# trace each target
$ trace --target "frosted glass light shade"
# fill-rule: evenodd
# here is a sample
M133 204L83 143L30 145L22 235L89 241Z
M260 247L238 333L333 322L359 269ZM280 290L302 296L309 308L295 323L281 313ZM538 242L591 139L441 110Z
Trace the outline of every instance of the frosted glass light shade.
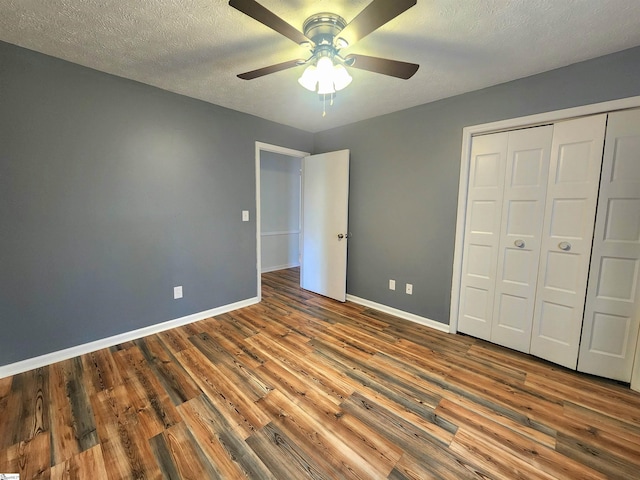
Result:
M333 80L334 86L336 91L339 91L343 89L347 86L352 82L352 78L349 74L346 69L343 65L336 65L333 70Z
M317 69L314 65L309 65L304 71L302 75L298 80L299 84L305 88L311 91L316 92L316 86L318 82L318 78Z
M331 94L335 93L335 91L333 81L331 78L320 78L319 82L318 83L318 94L322 95L325 94Z
M334 65L330 57L320 57L317 62L317 71L320 79L324 78L328 79L332 78Z

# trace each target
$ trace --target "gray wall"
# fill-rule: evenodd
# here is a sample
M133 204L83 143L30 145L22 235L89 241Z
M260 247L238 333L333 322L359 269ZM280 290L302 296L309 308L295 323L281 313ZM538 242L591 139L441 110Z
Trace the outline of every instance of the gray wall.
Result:
M255 182L255 140L310 151L314 140L311 134L99 72L0 42L0 361L2 365L250 298L256 295ZM184 299L173 301L173 286L184 285ZM251 211L251 223L241 223L241 210Z
M349 239L347 293L445 323L449 323L449 313L462 133L462 127L626 97L640 95L640 47L629 50L519 80L316 134L314 152L319 153L347 148L351 150L350 196L349 221L353 237ZM388 281L391 277L398 282L396 292L388 290ZM413 296L404 294L404 283L413 283Z

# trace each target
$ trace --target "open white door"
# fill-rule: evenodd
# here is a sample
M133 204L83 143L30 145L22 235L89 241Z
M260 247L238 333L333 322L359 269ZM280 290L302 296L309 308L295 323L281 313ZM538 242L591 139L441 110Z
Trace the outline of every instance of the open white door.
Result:
M346 272L348 225L349 157L349 149L340 151L308 156L303 159L302 213L302 236L301 287L342 302L346 301Z

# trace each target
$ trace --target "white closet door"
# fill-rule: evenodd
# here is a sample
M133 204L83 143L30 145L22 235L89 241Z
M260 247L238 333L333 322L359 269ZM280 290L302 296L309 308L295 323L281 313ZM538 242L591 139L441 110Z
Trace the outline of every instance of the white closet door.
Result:
M586 292L587 276L591 251L605 130L607 115L598 115L555 124L545 211L545 218L530 353L569 368L576 368Z
M502 213L500 241L496 283L496 290L491 338L492 342L517 350L528 353L530 346L537 278L544 216L550 154L553 134L553 126L544 126L509 132L507 161Z
M496 273L498 258L499 237L505 172L505 161L507 152L508 132L473 137L471 156L464 243L458 330L476 337L489 340L491 333Z
M640 109L609 114L593 250L578 367L581 371L623 381L630 381L640 321L640 295L638 286L640 265Z

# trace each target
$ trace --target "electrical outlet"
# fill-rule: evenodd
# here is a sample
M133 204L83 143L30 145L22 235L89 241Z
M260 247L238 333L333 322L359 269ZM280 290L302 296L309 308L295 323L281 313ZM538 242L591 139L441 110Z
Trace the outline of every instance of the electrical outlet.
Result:
M391 290L395 290L396 288L396 281L392 279L390 279L389 282L389 289Z
M183 298L183 287L181 286L177 286L175 287L174 288L174 299L178 299Z
M413 291L413 285L408 283L406 285L406 294L411 295L412 295Z

